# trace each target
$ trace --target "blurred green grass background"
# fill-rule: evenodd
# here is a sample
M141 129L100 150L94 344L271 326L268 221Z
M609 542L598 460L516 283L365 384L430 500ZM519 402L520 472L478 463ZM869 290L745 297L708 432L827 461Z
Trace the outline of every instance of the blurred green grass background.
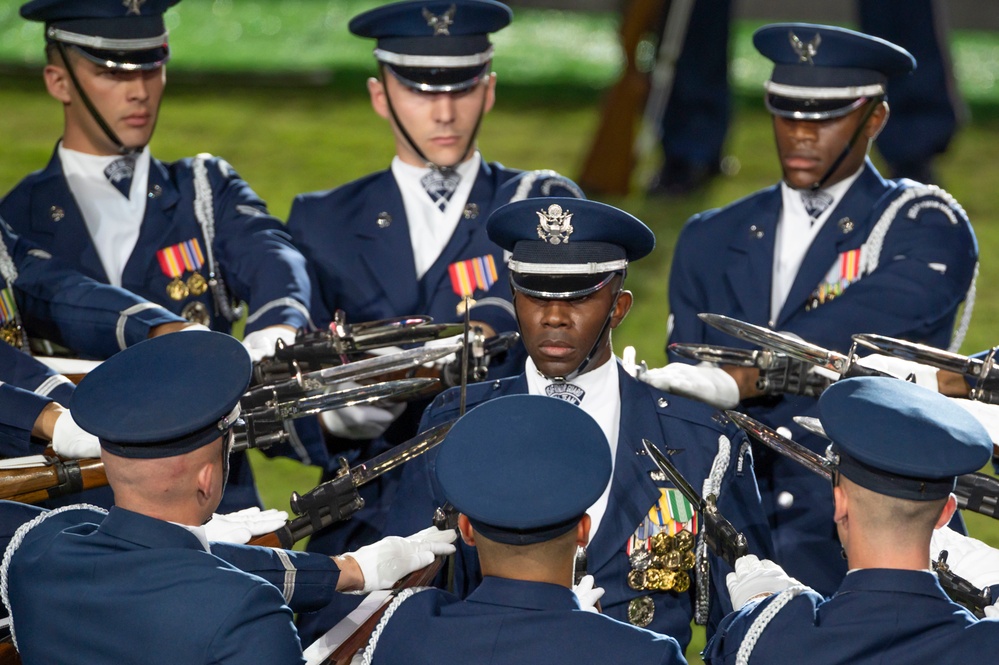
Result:
M333 187L388 165L394 149L386 124L370 110L363 80L374 72L370 43L350 36L345 28L350 16L379 3L356 0L188 0L168 13L174 58L153 151L161 159L170 160L206 151L226 157L269 203L274 214L285 218L295 193ZM602 91L616 78L621 66L614 15L518 9L514 25L497 35L498 104L483 125L479 143L485 158L520 168L551 168L576 177L598 119ZM675 239L685 219L698 211L724 205L779 179L768 116L762 110L760 86L770 69L749 43L754 24L739 23L732 48L736 112L726 152L738 160L738 172L718 179L702 192L684 199L666 200L645 197L639 185L630 197L604 199L641 217L658 235L655 253L631 267L627 284L636 294L635 308L613 338L618 351L631 344L650 365L662 364L667 312L666 282ZM999 215L996 211L999 135L999 39L989 33L960 32L954 35L953 50L961 90L973 113L938 167L944 186L966 207L980 242L981 265L975 314L963 350L970 353L999 343L999 297L990 290L999 276ZM40 75L41 27L18 18L16 1L0 2L0 193L10 190L27 172L44 167L61 129L61 109L45 94ZM306 491L318 482L319 472L287 460L270 460L255 452L252 459L266 504L286 509L291 490ZM999 547L999 526L991 519L970 515L971 533ZM697 640L687 652L696 664ZM638 171L655 171L652 161Z

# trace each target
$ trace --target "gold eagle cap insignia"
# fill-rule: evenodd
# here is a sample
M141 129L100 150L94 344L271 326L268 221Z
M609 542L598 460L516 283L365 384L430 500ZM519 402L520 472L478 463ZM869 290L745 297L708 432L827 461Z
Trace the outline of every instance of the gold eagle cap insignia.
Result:
M789 32L789 40L792 47L799 59L799 63L806 63L810 65L814 65L813 58L817 55L819 46L821 43L821 35L817 33L809 42L805 42L792 32Z
M122 4L126 9L126 15L140 15L142 5L145 4L146 0L123 0Z
M454 22L454 18L456 11L456 5L452 4L449 9L439 16L434 14L424 7L422 10L422 14L428 26L434 30L434 36L450 36L449 29Z
M546 242L555 245L569 242L569 237L574 230L571 224L572 213L563 209L557 204L551 204L546 211L542 210L537 212L540 221L537 231L540 238Z

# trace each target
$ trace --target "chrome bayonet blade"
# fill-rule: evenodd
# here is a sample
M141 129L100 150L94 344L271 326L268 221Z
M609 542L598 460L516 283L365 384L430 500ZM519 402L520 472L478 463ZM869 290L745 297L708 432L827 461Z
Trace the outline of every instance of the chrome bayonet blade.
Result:
M661 452L651 441L643 438L643 444L647 452L651 457L657 466L686 498L699 510L703 511L705 507L705 501L699 494L687 481L671 462L666 455Z
M319 388L348 380L359 380L391 372L415 368L454 353L461 349L461 342L437 347L421 347L387 355L369 358L309 373L302 376L304 390Z
M276 420L295 419L333 409L368 404L385 399L392 399L396 401L403 401L420 393L439 382L437 379L425 378L416 378L382 382L372 385L315 395L281 403L276 408Z
M881 353L973 377L980 377L985 363L980 359L968 357L926 345L895 338L874 334L856 334L852 337L858 344Z
M825 439L829 440L828 436L825 432L824 428L821 422L818 418L806 416L794 416L793 419L799 426L813 434L817 435Z
M842 374L849 366L849 357L799 339L791 335L722 315L702 313L698 315L701 320L715 328L740 339L771 349L782 352L796 359Z
M828 479L832 477L832 464L827 458L814 452L791 439L782 436L773 430L752 418L739 412L729 410L725 412L736 424L755 440L773 450L801 464L813 472Z
M354 467L350 471L354 486L358 487L383 474L434 448L442 442L455 421L450 421L428 430L394 447L389 450Z

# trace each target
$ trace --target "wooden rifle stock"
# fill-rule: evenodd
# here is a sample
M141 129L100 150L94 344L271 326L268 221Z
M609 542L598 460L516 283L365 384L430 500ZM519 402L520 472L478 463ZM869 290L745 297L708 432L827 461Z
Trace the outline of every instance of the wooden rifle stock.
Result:
M423 586L428 586L436 576L446 558L439 555L428 567L412 572L394 585L392 595L363 623L346 639L323 661L323 665L349 665L354 655L360 650L364 649L387 608L398 592L407 588Z
M636 124L643 113L650 90L650 77L648 72L641 70L637 55L638 47L645 37L660 23L664 7L664 0L631 0L623 15L619 32L627 63L619 79L606 95L599 124L581 173L577 181L584 191L591 193L623 195L628 194L632 171L635 165L634 149L636 133Z
M25 503L34 504L54 497L80 492L87 489L106 486L108 484L102 460L98 459L63 460L59 458L49 458L49 463L43 466L0 470L0 498Z

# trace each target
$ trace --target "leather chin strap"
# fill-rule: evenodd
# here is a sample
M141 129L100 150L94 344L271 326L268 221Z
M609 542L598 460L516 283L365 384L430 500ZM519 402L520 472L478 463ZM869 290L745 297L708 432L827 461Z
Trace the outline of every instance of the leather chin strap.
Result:
M600 331L588 354L574 370L564 376L551 376L543 374L543 376L554 383L565 383L570 382L586 370L593 357L597 353L608 330L616 308L617 303L623 291L623 278L617 288L613 299ZM515 318L520 329L519 313L517 314L516 306L514 306ZM514 297L518 293L515 290Z
M382 83L389 112L395 124L410 147L420 159L426 163L427 167L439 171L447 171L454 170L457 165L465 161L472 152L475 145L478 132L485 112L486 96L484 96L477 120L465 149L459 159L451 165L439 165L429 159L418 146L406 129L395 111L387 86L385 68L382 66ZM453 94L451 93L434 93L438 94Z
M812 191L816 191L822 188L822 187L839 167L852 150L857 140L860 136L866 124L882 101L884 97L877 97L872 99L864 113L860 123L842 151L832 165L818 181L808 188Z
M56 46L71 80L81 100L94 120L110 141L116 145L120 154L125 155L138 153L142 148L127 148L102 117L80 84L75 72L72 66L65 46L62 42L56 41Z

